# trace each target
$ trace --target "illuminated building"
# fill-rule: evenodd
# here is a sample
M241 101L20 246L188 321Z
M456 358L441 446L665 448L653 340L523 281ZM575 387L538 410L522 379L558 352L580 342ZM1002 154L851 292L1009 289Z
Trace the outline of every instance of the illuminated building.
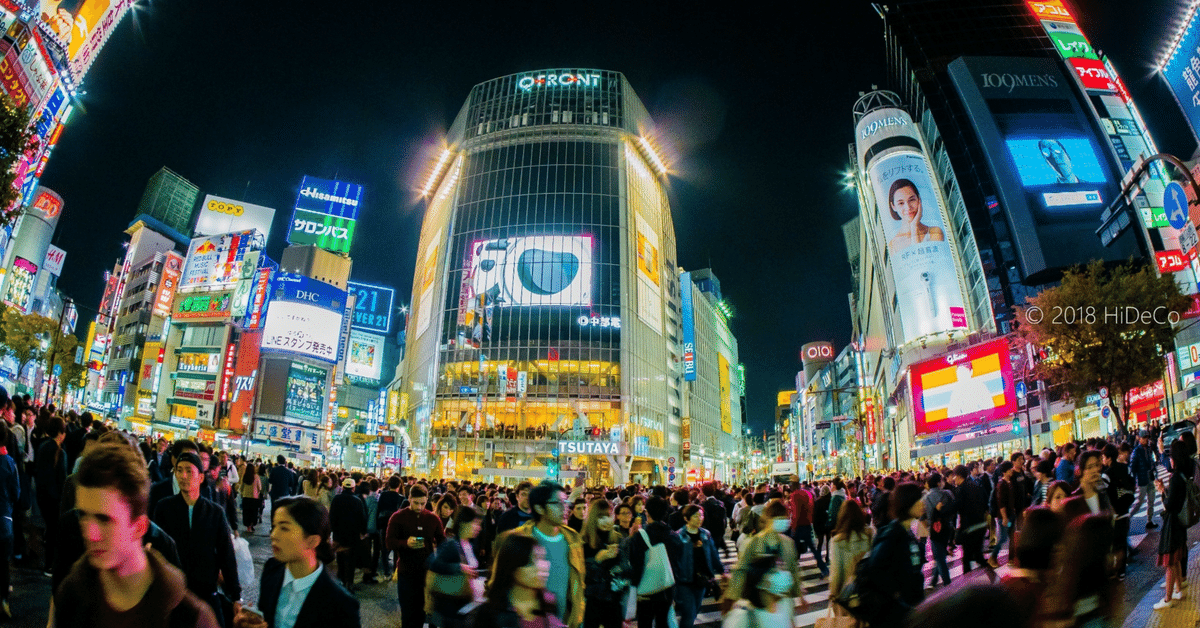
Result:
M197 186L167 168L163 167L151 176L138 208L138 213L147 215L158 220L177 232L190 235L192 231L193 221L199 190Z
M905 468L923 458L952 462L961 450L1028 438L1028 432L1015 430L1014 370L1023 367L1024 347L1007 348L987 341L1013 332L1014 308L1057 280L1065 268L1097 258L1113 263L1145 257L1151 239L1135 218L1113 232L1107 247L1096 234L1103 210L1120 195L1121 176L1133 165L1127 154L1147 151L1138 117L1100 57L1093 52L1060 2L925 0L876 4L884 25L889 78L885 89L863 94L854 107L855 128L847 186L856 192L862 214L843 227L856 291L851 296L854 356L859 368L859 414L869 415L878 439L867 451L868 465ZM1033 392L1029 396L1037 442L1049 443L1057 423L1048 419L1070 408L1049 404ZM958 400L971 387L983 401L977 408ZM1153 206L1155 187L1147 186L1145 207Z
M668 481L665 465L680 459L686 394L682 366L680 292L675 236L666 190L666 168L654 141L652 121L623 75L599 70L562 69L513 74L476 85L449 131L446 144L421 187L427 203L418 248L405 357L399 379L410 400L404 422L413 440L412 468L435 476L495 478L588 476L589 481ZM612 443L616 453L556 456L562 444L581 441Z

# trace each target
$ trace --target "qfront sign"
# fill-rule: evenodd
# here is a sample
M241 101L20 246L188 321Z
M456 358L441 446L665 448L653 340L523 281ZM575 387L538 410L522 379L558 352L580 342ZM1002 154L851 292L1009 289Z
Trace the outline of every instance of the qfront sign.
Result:
M546 88L570 87L585 88L600 88L601 75L597 73L569 72L538 73L521 77L517 82L517 90L524 92L530 92L535 89Z
M622 443L614 442L592 441L559 441L558 448L561 455L621 455Z

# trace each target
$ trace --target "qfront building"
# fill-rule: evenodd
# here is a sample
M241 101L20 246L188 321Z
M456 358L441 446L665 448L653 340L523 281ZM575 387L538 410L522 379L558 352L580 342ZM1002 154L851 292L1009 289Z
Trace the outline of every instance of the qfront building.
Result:
M425 185L426 211L418 246L406 356L401 368L405 428L414 441L409 462L415 471L443 477L585 479L590 482L669 481L672 470L682 475L689 387L717 384L717 379L685 380L680 275L664 164L654 146L652 121L626 79L617 72L585 69L557 69L514 74L475 85L449 131L445 146ZM727 384L737 371L723 367L726 387L703 397L725 401L728 414L710 404L718 417L694 417L697 425L721 425L724 438L704 442L709 457L735 449L732 436L740 432L741 414Z

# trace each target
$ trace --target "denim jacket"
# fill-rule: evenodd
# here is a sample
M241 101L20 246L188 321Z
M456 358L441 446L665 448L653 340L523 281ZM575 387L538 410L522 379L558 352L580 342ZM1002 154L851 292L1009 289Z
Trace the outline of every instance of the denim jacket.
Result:
M686 526L675 533L680 549L678 554L675 577L677 583L693 583L697 570L694 564L694 551ZM707 558L709 571L715 576L725 573L724 567L721 561L711 535L708 530L701 528L699 530L704 548L704 554ZM700 582L694 582L694 584L708 584Z

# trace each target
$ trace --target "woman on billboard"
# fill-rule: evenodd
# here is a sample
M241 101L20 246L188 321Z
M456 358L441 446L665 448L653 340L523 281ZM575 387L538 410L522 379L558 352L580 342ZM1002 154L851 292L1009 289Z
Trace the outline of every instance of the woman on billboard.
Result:
M902 222L901 228L889 242L889 249L893 255L917 243L933 241L945 241L943 229L936 226L929 226L922 223L922 204L916 185L908 179L897 179L891 184L889 192L889 211L893 219Z

